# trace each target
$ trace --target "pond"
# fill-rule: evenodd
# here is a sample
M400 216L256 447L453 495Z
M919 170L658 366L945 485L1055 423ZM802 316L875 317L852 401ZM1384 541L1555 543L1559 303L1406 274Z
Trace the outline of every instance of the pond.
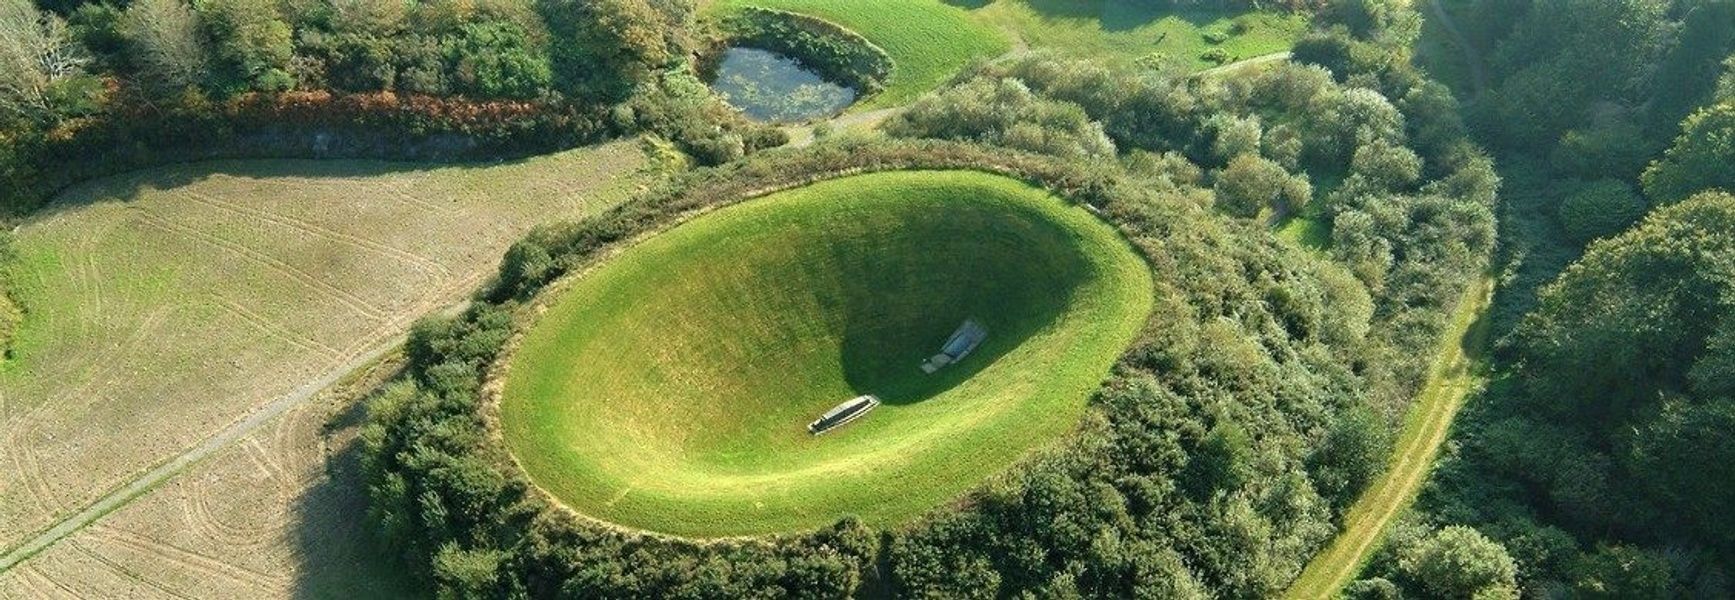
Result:
M735 46L725 51L712 84L713 89L727 101L752 119L765 122L781 122L802 121L830 116L840 112L855 101L857 93L853 88L828 81L795 59L767 50Z

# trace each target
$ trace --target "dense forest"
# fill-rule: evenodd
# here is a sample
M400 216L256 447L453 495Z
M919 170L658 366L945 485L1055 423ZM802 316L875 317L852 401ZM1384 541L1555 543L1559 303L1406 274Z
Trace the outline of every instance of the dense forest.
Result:
M1728 194L1735 168L1735 4L1720 1L1562 0L1519 2L1488 0L1464 3L1457 22L1480 54L1485 82L1461 81L1474 134L1494 150L1506 181L1501 224L1503 282L1491 320L1497 339L1494 379L1458 422L1453 453L1442 462L1412 521L1402 527L1354 591L1363 597L1460 597L1487 588L1506 588L1527 596L1606 598L1729 597L1735 545L1727 514L1735 504L1735 474L1727 432L1735 422L1731 391L1731 273L1735 273L1734 200ZM1429 570L1447 560L1479 565L1475 579L1445 577Z

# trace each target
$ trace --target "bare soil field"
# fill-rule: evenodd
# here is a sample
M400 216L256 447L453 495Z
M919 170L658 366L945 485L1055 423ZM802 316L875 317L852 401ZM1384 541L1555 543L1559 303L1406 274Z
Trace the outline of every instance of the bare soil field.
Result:
M400 335L415 318L460 300L491 273L506 245L537 223L579 217L617 202L641 180L647 166L636 142L623 142L527 160L483 166L425 166L370 162L238 161L166 167L76 187L18 231L18 300L28 315L15 341L18 357L0 367L0 500L0 551L11 550L135 478ZM343 422L353 401L330 395L301 405L0 576L0 597L320 597L364 591L350 575L365 554L360 493L340 481L351 468Z

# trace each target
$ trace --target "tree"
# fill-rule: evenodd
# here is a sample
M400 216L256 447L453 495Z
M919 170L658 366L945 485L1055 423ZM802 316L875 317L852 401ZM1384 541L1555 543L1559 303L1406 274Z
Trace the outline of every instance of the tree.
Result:
M1735 431L1735 400L1720 399L1697 402L1677 398L1664 404L1660 415L1639 430L1633 442L1632 471L1646 481L1649 493L1702 539L1725 548L1735 549L1735 525L1727 518L1735 508L1735 487L1728 484L1735 479L1735 445L1728 442L1729 431Z
M1402 146L1383 139L1379 139L1357 148L1352 159L1350 171L1352 175L1359 175L1389 191L1404 191L1412 186L1420 179L1422 166L1420 157L1414 152Z
M523 29L511 23L495 21L465 24L459 35L447 41L446 50L458 90L482 97L527 99L535 97L548 88L552 80L552 71L545 52L533 44Z
M885 131L894 136L977 141L1070 158L1113 157L1116 148L1099 123L1092 121L1081 107L1073 103L1040 97L1019 79L984 77L924 98L885 125Z
M1473 529L1462 526L1450 526L1441 530L1400 559L1403 569L1429 593L1442 598L1516 597L1516 566L1504 547Z
M1735 101L1735 56L1731 56L1723 62L1723 74L1719 79L1716 92L1714 97L1716 102L1724 102Z
M537 0L536 5L554 38L551 50L552 70L562 91L588 98L619 99L629 94L635 86L650 80L655 71L684 55L688 45L684 32L692 14L692 3L677 0L652 2L648 0Z
M1286 211L1302 208L1311 197L1311 187L1305 187L1305 179L1292 178L1281 165L1253 154L1245 154L1231 160L1228 166L1217 174L1214 186L1217 196L1217 207L1231 215L1244 218L1254 217L1267 207ZM1293 185L1299 180L1304 186Z
M1399 588L1392 582L1384 578L1358 579L1344 588L1343 597L1349 600L1399 600L1403 597Z
M1621 426L1636 408L1654 405L1660 391L1679 387L1710 341L1735 314L1735 269L1727 261L1735 255L1735 197L1722 193L1708 193L1653 213L1644 223L1622 235L1590 245L1588 253L1539 294L1540 305L1524 321L1515 335L1529 385L1537 397L1552 399L1548 407L1599 434Z
M1334 424L1309 460L1309 470L1321 494L1329 500L1336 511L1346 509L1360 491L1384 466L1390 444L1390 430L1372 410L1365 407L1355 407L1348 411Z
M1572 570L1575 575L1573 585L1578 597L1587 599L1658 600L1679 597L1673 581L1670 566L1663 558L1640 548L1622 545L1602 547L1579 560Z
M58 16L39 11L27 0L0 0L0 119L50 120L58 114L58 98L68 91L73 83L85 77L84 67L90 59L70 34L65 21Z
M1646 210L1644 202L1629 184L1621 180L1607 179L1580 185L1568 195L1558 208L1558 218L1563 228L1572 239L1581 243L1621 232L1641 218Z
M504 553L497 550L475 550L463 549L454 542L447 542L435 556L433 562L433 574L439 586L441 598L476 599L499 597L496 586L500 578L499 569Z
M547 248L536 240L527 238L514 243L508 250L499 269L499 284L504 292L510 296L531 290L545 282L545 278L554 270L555 264Z
M291 29L278 10L278 3L272 0L201 0L197 6L210 51L216 88L228 90L282 91L293 87L294 82L288 71L292 56Z
M1253 453L1252 440L1243 428L1232 421L1224 420L1215 425L1200 443L1188 466L1190 482L1196 497L1208 497L1214 492L1229 492L1240 488L1253 474Z
M1263 132L1258 116L1243 118L1225 115L1212 120L1216 133L1216 138L1213 144L1213 152L1219 160L1227 161L1245 154L1256 154L1260 151Z
M120 29L130 51L129 57L140 86L158 97L172 97L198 83L205 72L207 57L206 49L199 41L197 16L183 0L135 0L121 18Z
M1713 189L1735 192L1735 170L1729 167L1735 164L1735 102L1726 102L1701 110L1686 120L1683 133L1661 159L1651 165L1642 177L1645 193L1657 204L1670 204L1687 198L1698 192Z
M1674 126L1695 107L1702 105L1714 90L1723 61L1735 45L1735 3L1724 1L1694 2L1682 18L1677 42L1662 61L1656 74L1655 99L1649 108L1651 115L1650 122L1662 127Z

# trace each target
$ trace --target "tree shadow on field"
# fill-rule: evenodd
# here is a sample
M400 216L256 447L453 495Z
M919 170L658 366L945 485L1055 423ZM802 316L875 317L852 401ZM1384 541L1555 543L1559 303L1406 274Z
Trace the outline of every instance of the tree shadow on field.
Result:
M1207 8L1177 8L1161 2L1130 2L1122 0L998 0L1022 2L1044 17L1067 19L1095 19L1104 31L1113 32L1133 30L1166 18L1176 18L1197 26L1203 26L1223 18L1238 15L1238 11L1222 10Z
M365 420L365 400L356 400L329 423L321 439L327 449L324 477L303 492L294 505L295 540L294 549L299 575L294 582L293 597L298 599L417 598L416 588L394 559L396 551L379 545L367 517L368 500L360 462L361 445L357 435Z
M26 217L25 222L50 219L60 214L74 212L88 206L110 202L129 203L136 201L146 192L172 190L195 184L217 176L227 176L267 180L289 178L318 179L361 179L455 169L489 168L525 162L535 157L501 161L438 163L401 162L371 159L302 159L298 158L212 159L150 167L76 182L58 191L52 200Z

